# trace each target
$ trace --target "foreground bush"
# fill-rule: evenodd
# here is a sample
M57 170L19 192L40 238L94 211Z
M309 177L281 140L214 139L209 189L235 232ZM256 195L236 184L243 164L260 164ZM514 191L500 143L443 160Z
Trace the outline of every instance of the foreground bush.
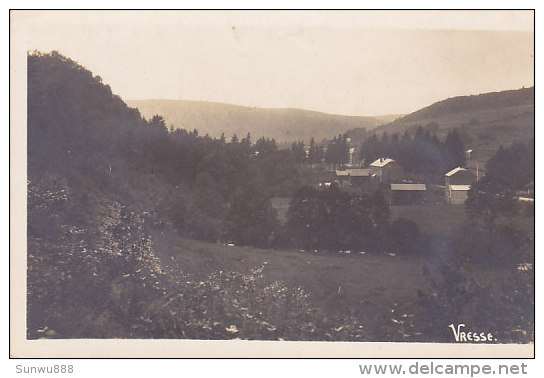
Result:
M532 268L513 270L510 278L504 280L500 286L485 286L474 279L475 272L470 273L467 267L455 261L444 262L437 275L424 271L430 282L430 290L424 293L420 291L420 299L421 313L418 317L416 328L429 339L438 342L454 342L452 330L447 326L452 325L465 324L468 328L492 333L496 341L500 343L523 343L534 342L534 272Z

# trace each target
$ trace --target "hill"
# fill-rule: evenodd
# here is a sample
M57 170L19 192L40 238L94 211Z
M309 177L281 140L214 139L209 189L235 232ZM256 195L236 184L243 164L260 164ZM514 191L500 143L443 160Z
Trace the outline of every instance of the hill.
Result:
M444 138L449 131L456 129L460 132L467 147L474 150L473 159L484 163L493 155L500 145L510 145L515 142L524 142L534 138L534 87L488 93L477 95L455 97L440 101L374 129L377 134L413 133L417 127L421 126L436 134L440 138ZM346 132L358 146L363 139L359 136L361 131L356 129Z
M134 100L126 101L129 106L138 108L143 116L149 119L156 114L163 116L168 125L173 124L175 128L183 128L189 130L197 129L201 134L208 134L213 137L220 137L223 132L228 140L234 133L239 137L244 137L249 132L254 140L261 137L273 138L280 142L288 142L298 140L303 140L307 142L313 137L317 141L337 135L354 128L364 128L369 130L395 119L399 115L388 115L375 117L355 116L344 116L292 108L276 109L250 107L214 102L179 100Z

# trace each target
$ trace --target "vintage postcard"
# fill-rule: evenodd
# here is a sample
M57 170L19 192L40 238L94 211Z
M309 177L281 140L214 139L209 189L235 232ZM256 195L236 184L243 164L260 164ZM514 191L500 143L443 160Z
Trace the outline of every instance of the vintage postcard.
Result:
M10 12L11 194L11 356L16 357L465 357L531 358L534 354L535 153L534 10L187 11L48 11L14 10Z

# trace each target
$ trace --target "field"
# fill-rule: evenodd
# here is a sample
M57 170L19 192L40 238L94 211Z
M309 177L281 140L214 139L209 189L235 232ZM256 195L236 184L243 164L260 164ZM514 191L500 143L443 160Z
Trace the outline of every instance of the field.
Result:
M283 281L289 286L302 286L312 293L313 299L326 308L335 308L338 304L353 305L365 303L384 307L395 302L413 302L416 298L416 289L425 287L425 281L422 275L422 268L424 261L420 259L396 257L387 255L359 254L352 251L350 255L308 251L288 251L264 250L248 247L240 247L216 244L180 238L170 235L156 240L157 254L166 261L172 257L191 274L204 276L216 270L225 269L247 273L252 267L265 266L263 273L266 280L271 282L275 280Z
M391 221L401 218L408 219L414 221L422 232L438 235L452 235L460 230L464 223L469 222L465 213L465 209L463 205L432 204L421 206L400 205L390 206Z
M210 243L183 238L169 232L153 234L156 253L165 265L175 263L197 280L204 279L211 273L221 270L235 271L246 274L256 267L264 266L263 275L266 283L277 281L283 282L287 287L301 287L309 293L312 305L321 311L324 317L337 313L350 313L357 317L367 327L390 331L395 327L396 318L418 315L418 290L427 291L428 282L423 274L424 266L432 270L438 267L433 258L412 256L408 257L385 254L359 253L362 251L352 251L348 254L293 250L288 251L259 249ZM490 284L507 276L508 272L495 271L484 267L478 267L475 276L481 283Z

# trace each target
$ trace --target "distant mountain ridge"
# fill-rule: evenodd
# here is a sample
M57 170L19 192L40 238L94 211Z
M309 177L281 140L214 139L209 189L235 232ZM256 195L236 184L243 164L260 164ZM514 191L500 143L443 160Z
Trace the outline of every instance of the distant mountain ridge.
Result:
M223 132L228 140L235 134L239 137L245 137L249 132L254 140L260 137L274 138L279 142L288 142L298 140L308 141L313 137L317 141L334 136L354 128L364 128L369 130L398 118L400 115L387 115L374 117L358 116L345 116L292 108L263 108L234 105L225 103L183 100L162 100L129 100L125 102L130 106L138 108L141 114L148 119L157 114L163 116L168 126L173 124L175 128L183 128L189 130L197 129L200 134L208 134L213 137L219 137Z

